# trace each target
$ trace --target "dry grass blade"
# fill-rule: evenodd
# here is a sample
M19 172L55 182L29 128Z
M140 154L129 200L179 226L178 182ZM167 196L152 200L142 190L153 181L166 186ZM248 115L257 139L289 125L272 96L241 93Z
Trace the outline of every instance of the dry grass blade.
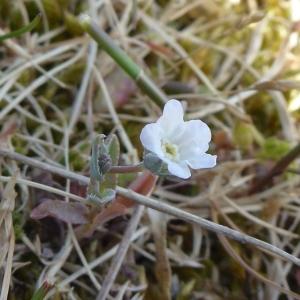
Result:
M281 292L291 297L293 297L293 299L300 299L300 295L292 291L285 288L273 281L267 278L259 273L254 269L246 262L242 258L237 252L234 248L224 236L218 234L218 238L224 248L231 257L240 264L243 268L257 279L269 285L273 288L277 289ZM218 223L218 218L216 212L212 212L214 222Z
M221 234L245 244L253 245L257 247L268 251L296 264L296 265L300 266L300 260L294 256L280 249L275 246L239 232L234 230L232 230L227 227L220 225L214 223L182 210L171 206L165 203L159 202L153 199L138 194L130 190L118 187L117 191L122 195L149 207L174 216L178 218L198 225L205 229Z
M126 229L121 242L117 250L108 273L105 278L101 289L96 299L99 300L105 300L116 277L119 271L130 244L132 237L137 228L143 213L144 207L142 206L137 206L134 211Z
M106 104L110 113L115 124L121 140L129 153L130 154L131 154L135 162L137 161L137 157L136 152L118 116L115 109L111 98L108 91L107 86L106 86L101 74L97 69L94 69L94 73L103 93Z
M2 200L0 204L0 239L1 243L0 250L0 269L4 269L4 275L2 281L0 285L1 288L0 299L3 300L7 299L10 286L11 282L11 278L13 258L15 243L15 238L13 225L12 218L12 213L14 209L15 205L15 200L16 194L15 190L16 178L12 177L10 181L7 184L3 192L3 196Z
M221 299L298 299L300 295L292 294L300 289L299 198L300 186L298 148L300 116L299 67L300 6L297 0L286 1L150 0L129 1L85 0L0 0L0 36L23 28L41 11L41 22L31 31L0 42L0 282L0 300L12 299L27 300L46 282L54 285L45 298L90 300L103 297L109 299ZM215 169L194 170L191 178L184 180L171 176L157 177L145 170L141 162L144 152L140 138L141 130L146 124L156 122L162 112L162 106L171 98L179 99L185 108L185 121L200 119L207 123L212 133L209 152L218 156ZM116 200L105 206L92 204L86 196L88 181L91 141L96 134L117 134L121 144L119 161L115 162L106 179L119 177ZM147 208L139 214L138 226L125 236L128 218L139 205ZM14 211L3 192L13 181L17 193ZM49 216L37 220L30 217L36 213L37 217ZM151 190L152 196L143 196Z
M299 235L295 233L290 232L287 230L282 229L275 226L256 217L247 212L241 208L231 200L228 197L224 196L223 198L225 202L226 202L232 207L236 209L236 211L246 218L250 220L260 226L267 228L269 228L282 235L287 236L293 238L299 238Z
M151 222L151 226L153 233L155 248L156 263L155 272L159 287L160 291L161 299L167 300L171 299L171 281L172 276L170 264L167 254L167 242L166 244L167 238L167 217L159 212L148 208L148 214Z
M88 264L88 269L92 269L102 264L111 258L114 257L118 248L118 244L106 252L102 255L98 257L94 260ZM57 287L62 289L66 287L66 286L74 281L81 276L87 273L88 272L86 267L83 267L74 272L59 283L58 283ZM135 233L132 237L130 241L133 242L137 239L144 235L147 232L147 228L143 227L144 228L141 228L137 231ZM50 293L49 293L48 297L52 296L54 292Z
M268 243L244 234L221 225L215 224L207 220L167 204L136 193L133 191L121 187L117 187L117 193L138 203L157 210L174 216L178 218L198 225L210 231L223 234L244 244L256 245L255 246L271 252L295 264L300 266L300 259ZM47 170L68 178L77 180L86 184L89 182L89 178L66 170L61 168L56 167L27 158L19 154L11 153L8 151L0 150L0 155L6 156L15 159L28 163L38 168L45 169Z
M284 92L288 91L292 89L296 89L299 90L300 88L300 81L286 80L280 80L276 81L274 80L272 81L268 81L260 82L254 85L253 88L253 89L260 90L277 90L283 92Z
M20 178L16 178L16 183L23 184L27 186L42 190L47 191L54 194L65 197L69 197L70 199L84 203L86 202L86 198L81 197L74 194L68 193L62 190L55 188L29 180L24 179ZM9 182L12 178L13 177L0 176L0 181L7 182Z

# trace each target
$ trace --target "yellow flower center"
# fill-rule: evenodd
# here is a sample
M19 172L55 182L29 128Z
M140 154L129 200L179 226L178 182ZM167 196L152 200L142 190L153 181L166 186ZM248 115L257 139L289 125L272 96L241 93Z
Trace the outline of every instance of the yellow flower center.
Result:
M173 143L166 142L162 142L162 149L165 154L169 159L176 160L178 157L178 149L177 145L171 144Z

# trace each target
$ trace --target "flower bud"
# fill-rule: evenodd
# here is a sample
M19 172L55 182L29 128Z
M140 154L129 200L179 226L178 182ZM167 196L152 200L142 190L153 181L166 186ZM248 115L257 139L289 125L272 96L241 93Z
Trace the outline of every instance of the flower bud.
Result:
M155 153L150 152L146 152L144 155L144 157L143 164L145 168L149 170L154 174L161 176L171 175L170 174L168 171L167 166Z
M112 160L110 156L108 147L105 143L105 136L103 135L98 135L93 142L92 149L92 153L90 165L91 171L91 175L98 180L101 181L103 180L103 176L108 172L112 165Z
M99 171L103 174L107 173L111 168L112 166L112 160L109 154L105 153L102 153L98 158L98 165Z

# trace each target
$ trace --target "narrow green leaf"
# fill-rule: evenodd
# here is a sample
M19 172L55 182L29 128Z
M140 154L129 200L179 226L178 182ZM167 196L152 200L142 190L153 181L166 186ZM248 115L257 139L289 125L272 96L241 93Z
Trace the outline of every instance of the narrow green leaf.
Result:
M41 287L37 290L36 291L32 297L31 300L43 300L49 291L52 287L52 285L47 282L44 282Z
M12 38L18 37L24 34L25 33L30 31L36 27L39 23L42 17L42 15L40 12L29 24L25 26L20 28L20 29L14 31L0 36L0 42L2 42L7 39Z

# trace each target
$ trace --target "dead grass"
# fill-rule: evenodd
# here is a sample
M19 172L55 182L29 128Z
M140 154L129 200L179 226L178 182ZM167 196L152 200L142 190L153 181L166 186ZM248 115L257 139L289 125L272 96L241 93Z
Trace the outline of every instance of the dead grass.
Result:
M212 170L195 172L191 180L182 182L172 178L160 179L152 195L158 200L256 237L299 257L299 176L287 172L276 178L268 188L252 195L247 194L255 179L264 174L275 160L286 154L284 145L279 143L268 148L269 137L275 137L291 148L299 139L299 62L299 19L296 15L296 1L152 1L52 0L16 1L0 0L0 35L24 25L41 10L44 20L36 30L17 39L6 40L0 46L0 147L79 174L88 175L91 139L97 133L117 132L121 145L121 164L136 164L143 154L138 135L143 125L156 119L159 110L88 36L82 33L77 17L81 13L89 13L165 92L170 96L185 101L187 119L203 118L213 130L212 152L218 154L218 166ZM0 299L30 299L34 291L46 281L54 285L48 294L48 299L102 299L103 293L110 299L299 299L299 268L270 254L216 235L173 217L146 209L136 210L100 226L91 237L78 240L73 227L53 218L35 221L30 218L30 211L44 200L84 201L86 190L80 183L1 157L0 196ZM132 175L121 174L118 183L126 187L133 179ZM300 162L294 161L292 167L298 170Z

